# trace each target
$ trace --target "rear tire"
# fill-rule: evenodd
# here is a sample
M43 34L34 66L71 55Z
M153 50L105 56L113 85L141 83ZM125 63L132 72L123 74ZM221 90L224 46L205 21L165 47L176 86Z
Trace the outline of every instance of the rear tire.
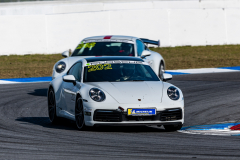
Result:
M78 129L79 130L86 130L87 128L86 124L85 126L84 114L83 103L81 98L79 97L78 97L76 102L75 111L75 116L76 126Z
M54 90L51 88L50 87L48 94L48 111L49 119L52 124L56 124L60 123L60 119L61 118L57 117L56 112L56 103Z
M158 75L161 80L163 80L163 74L165 71L164 66L162 61L159 66L159 75Z
M165 130L169 132L173 132L181 129L182 128L182 124L180 125L164 125Z

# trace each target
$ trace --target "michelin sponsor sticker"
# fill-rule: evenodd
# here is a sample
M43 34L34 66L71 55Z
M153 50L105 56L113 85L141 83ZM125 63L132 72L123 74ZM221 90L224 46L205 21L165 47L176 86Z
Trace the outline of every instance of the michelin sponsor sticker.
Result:
M152 115L156 115L156 109L152 108L150 109L128 109L128 115L137 116L141 115L142 116Z

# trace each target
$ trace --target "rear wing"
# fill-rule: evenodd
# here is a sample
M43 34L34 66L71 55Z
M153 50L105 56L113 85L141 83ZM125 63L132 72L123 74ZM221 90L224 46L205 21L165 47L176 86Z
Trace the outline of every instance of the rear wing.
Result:
M144 43L148 44L157 45L159 48L160 46L160 40L156 41L143 38L140 38L140 41L141 39Z

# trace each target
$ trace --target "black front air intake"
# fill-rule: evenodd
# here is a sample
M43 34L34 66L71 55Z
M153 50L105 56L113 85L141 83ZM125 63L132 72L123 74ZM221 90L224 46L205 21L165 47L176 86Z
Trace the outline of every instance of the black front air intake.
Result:
M121 112L116 111L112 110L95 110L93 120L95 121L110 122L121 122L122 120L122 116Z
M169 110L161 111L160 116L160 121L171 121L178 120L182 119L182 109L167 109Z
M125 113L114 110L95 110L93 118L94 121L107 122L113 122L132 121L168 121L181 120L182 118L182 109L176 108L174 109L170 109L162 111L158 111L156 115L152 116L127 116L127 114Z

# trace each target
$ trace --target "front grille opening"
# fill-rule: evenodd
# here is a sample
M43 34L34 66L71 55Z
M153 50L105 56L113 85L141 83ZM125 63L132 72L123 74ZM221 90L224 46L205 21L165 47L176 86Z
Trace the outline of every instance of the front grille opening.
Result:
M178 120L182 119L182 109L170 109L168 110L162 111L161 113L160 120L163 121L171 121Z
M94 121L109 122L113 122L132 121L170 121L181 120L182 118L182 109L176 108L178 109L170 109L159 112L157 112L157 114L153 116L145 116L141 117L137 116L127 116L127 114L113 110L95 110L93 118Z
M96 110L94 113L94 121L110 122L120 122L121 120L121 113L117 111L100 110L99 110Z

